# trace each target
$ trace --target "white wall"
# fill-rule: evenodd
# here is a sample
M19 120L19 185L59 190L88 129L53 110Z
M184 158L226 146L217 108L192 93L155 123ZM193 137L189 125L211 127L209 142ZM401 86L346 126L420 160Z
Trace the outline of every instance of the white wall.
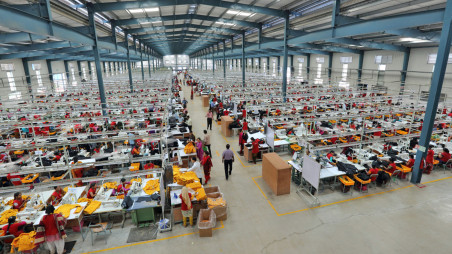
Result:
M416 91L422 90L427 92L429 89L431 80L434 64L427 64L428 54L437 54L437 50L436 46L435 48L420 48L411 50L410 59L408 67L409 72L406 80L407 84L405 89ZM452 64L449 63L446 70L446 74L444 80L442 93L448 94L448 97L452 97Z
M348 64L348 69L347 82L351 83L350 84L350 85L354 85L358 79L358 74L357 70L359 66L359 56L358 54L346 53L337 53L333 55L332 74L332 79L331 77L332 82L340 82L342 78L343 63L340 62L341 57L352 57L352 62Z

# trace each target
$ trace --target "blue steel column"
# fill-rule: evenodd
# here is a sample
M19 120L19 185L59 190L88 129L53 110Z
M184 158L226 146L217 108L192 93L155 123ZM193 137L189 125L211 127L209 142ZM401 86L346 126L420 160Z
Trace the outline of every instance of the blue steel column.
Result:
M224 74L223 72L224 79L226 79L226 60L225 56L226 52L226 40L223 40L223 70Z
M289 67L290 71L290 76L292 77L294 74L294 55L291 55L290 58L290 69Z
M89 61L87 61L89 76L90 74L90 78L92 81L92 69L91 62Z
M422 172L420 169L421 158L423 158L429 146L433 127L440 97L446 69L448 61L452 38L452 0L448 0L445 8L443 26L441 32L440 43L438 49L437 57L430 90L427 107L425 113L424 121L419 143L419 149L417 150L415 164L414 164L411 182L415 184L420 183L422 176Z
M215 62L214 51L214 47L212 47L212 67L213 75L215 75Z
M53 76L53 72L52 68L51 61L52 60L48 59L47 58L46 63L48 70L49 79L51 83L51 87L53 93L54 91Z
M89 23L90 27L90 31L94 41L93 50L94 57L95 61L96 71L100 97L103 116L107 116L106 108L107 104L106 100L105 95L103 80L101 68L100 56L98 46L98 40L96 28L96 23L94 17L94 13L93 8L91 3L87 4Z
M33 93L32 89L31 76L30 74L28 60L24 58L22 58L22 62L24 70L24 72L28 89L30 95L33 101Z
M68 82L68 84L70 79L69 70L68 61L66 60L64 60L64 62L65 74Z
M266 63L267 61L266 68L266 74L268 75L270 72L270 57L266 57Z
M333 54L331 51L329 54L328 69L328 77L330 83L331 81L332 70L333 60Z
M358 82L361 82L362 80L362 73L363 65L364 55L364 51L360 51L358 62Z
M242 68L242 87L245 87L245 56L245 31L242 31L242 56L241 60Z
M144 72L143 57L143 46L141 42L139 42L140 54L141 65L142 81L144 81Z
M129 80L130 91L133 93L133 86L132 71L130 59L130 51L128 43L128 35L129 34L125 33L125 37L124 46L126 47L127 63L128 72Z
M280 71L281 67L280 64L281 56L277 56L277 76L279 76L281 72Z
M82 72L81 65L81 61L77 61L78 74L79 74L80 79L82 79Z
M150 58L150 54L149 51L147 55L148 57L148 70L149 76L151 79L151 63Z
M308 54L307 57L307 66L306 64L307 72L307 80L311 79L310 78L310 72L311 58L311 54Z
M405 83L407 75L408 65L410 56L410 52L411 50L412 49L408 48L407 49L404 53L404 57L402 69L401 74L401 82L399 95L403 95L405 87Z
M282 90L283 102L286 102L287 80L287 76L288 58L288 46L287 42L288 40L289 22L289 13L285 11L284 35L284 48L283 55L283 72Z

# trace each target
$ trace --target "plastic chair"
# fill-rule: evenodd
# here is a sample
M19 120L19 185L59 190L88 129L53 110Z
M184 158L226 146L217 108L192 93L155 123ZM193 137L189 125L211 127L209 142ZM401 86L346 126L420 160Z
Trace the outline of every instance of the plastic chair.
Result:
M99 234L103 233L106 235L108 230L109 231L111 235L111 228L113 227L113 223L111 222L106 222L102 223L94 224L88 226L89 230L90 230L91 234L92 245L94 245L94 234L98 235ZM105 238L105 243L107 243L107 238Z
M449 159L446 163L442 165L443 167L444 173L446 173L446 168L452 168L452 159Z
M3 247L2 249L2 253L7 254L5 253L10 253L11 247L11 243L15 237L14 235L7 235L3 236L0 236L0 243L1 243Z
M343 176L339 177L339 181L343 184L342 188L342 192L345 193L347 192L345 190L347 186L348 187L350 188L350 195L352 195L352 188L350 187L354 186L355 182L356 181L354 181L349 177L345 175L346 176Z
M374 187L376 188L377 187L376 183L376 179L378 176L378 174L372 174L370 175L371 181L371 185L373 182ZM372 178L375 178L375 181L372 181Z
M402 171L398 170L395 170L392 175L391 177L393 182L397 184L398 184L398 176L401 175Z

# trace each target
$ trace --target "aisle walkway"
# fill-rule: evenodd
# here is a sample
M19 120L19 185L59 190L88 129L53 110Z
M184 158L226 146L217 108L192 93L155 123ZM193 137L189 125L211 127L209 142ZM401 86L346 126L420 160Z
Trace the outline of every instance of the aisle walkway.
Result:
M228 203L228 218L223 224L219 223L212 238L199 238L196 228L184 228L179 224L175 225L173 231L160 234L157 240L143 243L125 244L130 227L115 228L106 245L100 237L93 248L88 241L82 247L80 239L73 254L102 249L106 253L181 253L185 254L212 253L399 253L449 253L452 248L452 241L449 240L452 226L452 195L450 191L452 180L450 171L445 174L436 171L432 176L425 177L425 181L440 179L426 184L426 188L420 189L404 181L387 189L378 188L369 190L369 194L361 194L354 192L352 196L343 194L338 191L321 195L322 206L310 210L305 201L296 194L292 184L291 194L277 197L273 195L261 178L261 166L247 163L236 157L231 178L226 182L220 155L228 142L236 152L238 148L238 137L225 138L221 135L219 126L214 124L211 136L214 168L213 166L211 185L219 185ZM189 100L188 109L193 121L193 128L196 136L202 136L202 132L206 127L206 113L208 108L203 108L200 97L195 97L193 101ZM189 97L190 91L188 87L184 87L184 94Z

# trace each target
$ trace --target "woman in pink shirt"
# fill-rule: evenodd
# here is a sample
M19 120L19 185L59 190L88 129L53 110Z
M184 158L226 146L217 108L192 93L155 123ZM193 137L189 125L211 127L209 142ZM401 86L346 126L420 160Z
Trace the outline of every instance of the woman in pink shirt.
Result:
M207 121L207 128L208 130L210 125L210 130L212 130L212 126L213 114L211 109L210 108L207 114L206 113Z

